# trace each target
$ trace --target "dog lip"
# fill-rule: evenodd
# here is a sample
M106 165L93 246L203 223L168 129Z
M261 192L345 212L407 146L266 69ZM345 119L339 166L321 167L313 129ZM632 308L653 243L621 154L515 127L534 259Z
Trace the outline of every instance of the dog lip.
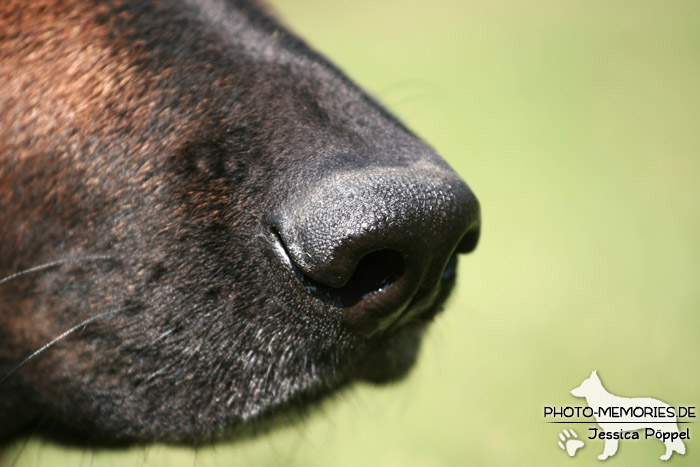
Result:
M388 334L384 333L382 337L367 341L368 351L358 367L353 379L356 379L376 384L384 384L396 381L402 378L414 367L421 341L421 337L428 323L414 320Z

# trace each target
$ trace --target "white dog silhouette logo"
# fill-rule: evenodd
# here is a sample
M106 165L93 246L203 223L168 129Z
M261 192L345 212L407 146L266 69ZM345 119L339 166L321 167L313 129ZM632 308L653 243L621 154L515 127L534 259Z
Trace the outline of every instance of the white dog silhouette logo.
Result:
M613 395L606 390L595 370L579 386L571 390L571 394L577 397L585 398L588 405L593 411L597 423L604 433L600 433L598 437L605 439L604 451L597 459L604 460L615 454L618 448L619 439L628 439L625 432L643 429L649 429L657 433L662 433L661 441L665 444L666 451L659 459L668 460L674 452L685 455L685 445L681 439L675 416L659 415L653 416L661 411L665 414L672 410L670 405L654 398L629 398ZM619 414L633 414L640 413L643 415L620 416Z

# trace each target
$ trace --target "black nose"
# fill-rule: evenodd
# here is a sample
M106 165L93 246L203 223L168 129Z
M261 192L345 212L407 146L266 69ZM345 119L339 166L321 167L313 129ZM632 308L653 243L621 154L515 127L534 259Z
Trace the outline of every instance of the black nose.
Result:
M479 204L469 188L454 172L444 168L414 170L405 168L382 168L369 171L345 172L326 179L280 209L273 220L284 248L310 288L342 308L344 324L363 335L371 335L388 327L409 307L421 306L426 308L431 304L441 284L441 279L453 273L455 253L467 253L475 248L479 234Z

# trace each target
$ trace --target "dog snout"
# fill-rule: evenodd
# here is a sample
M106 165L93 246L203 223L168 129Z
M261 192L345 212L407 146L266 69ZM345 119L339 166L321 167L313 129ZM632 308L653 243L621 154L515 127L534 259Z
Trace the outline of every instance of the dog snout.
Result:
M417 313L413 308L428 308L437 294L443 279L454 275L455 254L472 252L478 241L480 218L478 201L466 184L453 172L441 168L430 171L405 168L376 168L369 171L357 171L341 173L318 182L301 197L289 202L277 213L274 222L279 238L291 261L309 287L341 308L343 323L355 332L369 336L389 327L409 308L412 315Z

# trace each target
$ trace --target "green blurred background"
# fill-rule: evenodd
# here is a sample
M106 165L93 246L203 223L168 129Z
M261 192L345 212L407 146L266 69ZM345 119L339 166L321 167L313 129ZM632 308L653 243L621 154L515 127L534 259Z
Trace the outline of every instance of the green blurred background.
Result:
M565 426L543 423L544 405L586 405L568 392L596 368L610 392L625 396L653 396L675 405L700 405L700 247L700 5L699 1L589 0L456 1L278 0L271 2L288 24L386 105L432 145L462 174L482 202L484 225L480 248L460 262L460 287L428 335L417 368L406 381L388 388L358 387L329 402L304 423L252 441L194 450L159 446L121 451L72 451L31 439L7 451L0 465L171 466L321 466L596 465L604 441L591 441L571 459L557 447L558 433ZM660 441L622 441L617 455L605 462L617 466L659 465L664 448ZM673 455L672 466L700 466L700 425L692 425L686 456ZM586 435L586 425L577 425L580 437Z

